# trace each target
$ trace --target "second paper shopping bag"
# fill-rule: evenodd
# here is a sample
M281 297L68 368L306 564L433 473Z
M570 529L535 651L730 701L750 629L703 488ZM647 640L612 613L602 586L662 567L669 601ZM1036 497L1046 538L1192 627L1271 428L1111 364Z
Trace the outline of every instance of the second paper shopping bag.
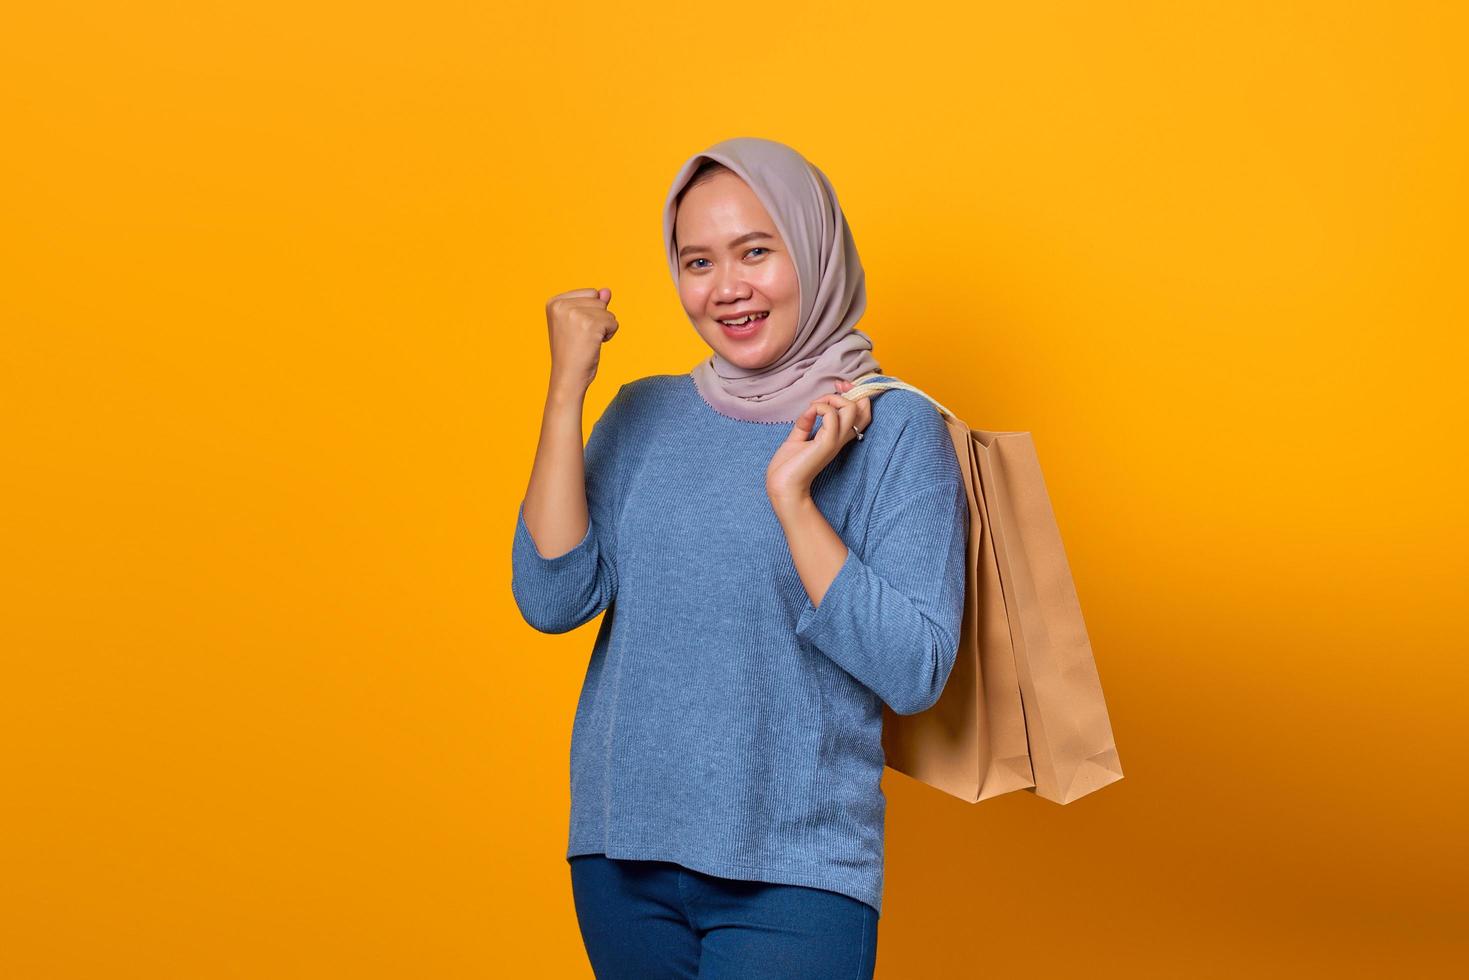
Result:
M957 658L940 700L922 713L901 716L884 705L883 742L887 766L970 803L1022 789L1064 804L1123 777L1088 634L1030 433L975 430L922 390L901 381L857 381L844 396L854 400L898 387L928 398L945 419L963 472L970 505L965 612Z

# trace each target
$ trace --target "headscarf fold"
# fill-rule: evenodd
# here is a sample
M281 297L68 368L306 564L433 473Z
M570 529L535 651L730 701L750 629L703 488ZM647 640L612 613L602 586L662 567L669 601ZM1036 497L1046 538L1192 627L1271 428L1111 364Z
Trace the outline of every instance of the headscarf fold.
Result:
M793 422L813 400L836 391L835 382L879 371L871 338L854 327L866 310L865 274L851 232L829 178L794 149L776 141L751 137L739 137L721 141L688 159L679 170L666 201L663 232L676 287L681 273L675 234L677 197L704 159L712 159L730 168L750 187L770 215L793 260L798 276L800 297L798 326L791 346L771 364L757 368L739 367L713 351L690 371L700 394L720 413L748 421Z

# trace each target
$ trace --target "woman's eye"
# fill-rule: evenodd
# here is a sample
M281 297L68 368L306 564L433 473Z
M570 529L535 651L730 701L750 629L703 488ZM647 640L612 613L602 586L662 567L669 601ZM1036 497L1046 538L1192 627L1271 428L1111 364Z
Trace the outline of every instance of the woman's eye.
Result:
M744 255L748 256L753 252L764 252L768 253L769 249L764 247L756 246L748 250ZM699 268L694 263L701 262L707 262L707 259L701 257L690 261L686 267L689 268Z

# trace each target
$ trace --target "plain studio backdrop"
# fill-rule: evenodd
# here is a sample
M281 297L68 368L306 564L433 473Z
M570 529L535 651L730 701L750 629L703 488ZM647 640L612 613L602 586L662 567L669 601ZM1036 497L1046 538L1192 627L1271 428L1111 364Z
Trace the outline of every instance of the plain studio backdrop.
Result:
M1 154L0 535L0 975L21 979L589 977L564 861L571 715L597 624L547 637L518 619L509 589L510 537L535 447L548 367L544 301L565 289L611 286L620 326L587 400L587 427L623 381L689 369L705 349L679 306L660 245L660 208L678 163L719 138L751 134L788 142L824 169L838 189L869 276L868 331L884 370L925 389L976 427L1032 432L1068 551L1127 778L1066 808L1020 793L971 807L888 770L887 878L878 977L1432 977L1462 965L1466 854L1465 439L1466 20L1460 3L1304 2L637 5L60 2L11 9L0 37Z

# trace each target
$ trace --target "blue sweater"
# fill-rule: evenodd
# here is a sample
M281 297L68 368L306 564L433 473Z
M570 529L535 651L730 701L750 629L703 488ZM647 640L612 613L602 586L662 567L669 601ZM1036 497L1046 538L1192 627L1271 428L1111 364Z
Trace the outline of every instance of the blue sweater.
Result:
M895 388L872 396L872 423L814 479L812 499L849 550L818 608L810 602L763 486L768 463L793 424L744 421L720 414L702 398L689 374L644 376L621 387L591 431L584 453L590 527L580 544L552 558L538 552L519 508L512 550L512 591L523 618L538 631L563 634L603 613L574 717L571 751L571 814L567 858L586 853L670 862L722 877L818 887L845 894L881 910L884 863L882 702L901 714L921 713L939 698L956 657L963 610L968 503L953 443L935 406L915 393Z

